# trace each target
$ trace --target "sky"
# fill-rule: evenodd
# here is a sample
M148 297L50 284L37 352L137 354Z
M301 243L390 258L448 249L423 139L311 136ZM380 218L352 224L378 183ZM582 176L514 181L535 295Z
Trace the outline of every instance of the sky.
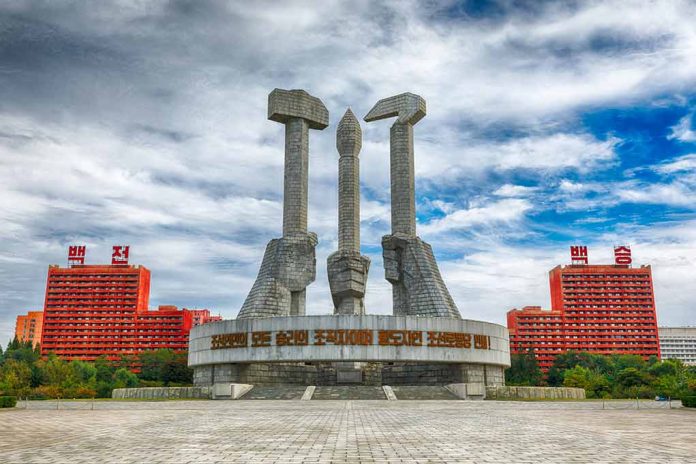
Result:
M317 277L307 292L307 314L332 313L325 258L337 248L337 179L336 124L349 106L360 119L380 99L404 92L417 93L427 101L427 116L415 126L416 194L419 236L432 245L443 276L463 317L505 324L505 312L518 306L549 306L548 271L558 264L570 264L569 245L588 245L590 263L612 263L613 245L630 244L635 263L652 265L659 325L696 325L696 3L692 1L501 1L497 2L324 0L320 2L124 1L3 1L0 7L0 344L10 339L17 314L42 308L48 264L66 265L69 244L87 245L87 264L110 263L112 245L131 245L131 262L152 270L151 307L163 304L210 309L226 318L235 317L256 276L267 241L281 235L284 127L267 119L267 94L275 88L304 89L324 102L331 116L328 129L310 132L309 229L318 234ZM372 258L366 300L367 313L391 314L391 288L382 275L381 236L390 232L389 131L392 120L362 124L361 181L361 250Z

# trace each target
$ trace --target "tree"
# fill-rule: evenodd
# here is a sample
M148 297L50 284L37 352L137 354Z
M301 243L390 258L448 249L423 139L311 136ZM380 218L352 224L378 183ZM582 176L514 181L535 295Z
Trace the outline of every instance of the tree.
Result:
M24 397L28 396L31 389L31 367L24 362L13 359L10 359L5 362L0 370L0 390L10 395Z
M578 365L573 368L563 371L563 385L566 387L578 388L582 388L588 390L590 386L590 382L589 378L590 372L587 368Z
M153 382L160 382L165 385L172 383L184 383L188 384L192 383L193 377L192 371L187 365L187 352L176 352L170 349L160 349L158 350L141 352L139 358L141 369L139 376L142 380Z
M577 351L570 350L555 357L554 361L547 374L547 383L551 386L560 386L564 384L564 371L584 364Z
M35 349L30 342L21 342L16 338L9 344L4 356L5 359L13 359L29 363L30 364L34 363L40 359L40 352Z
M39 368L41 369L43 381L43 385L51 387L61 396L65 396L66 391L65 390L71 386L71 380L73 373L68 363L55 355L51 353L46 360L42 360L38 362Z
M106 398L111 397L111 393L113 388L114 378L114 374L116 370L116 365L104 355L103 355L94 360L94 366L96 370L96 386L95 388L97 397Z
M71 380L78 386L92 388L96 387L96 379L97 369L93 364L78 360L74 360L69 364L71 371Z
M633 367L628 367L619 371L616 379L619 385L626 387L630 387L637 386L646 385L650 383L650 379L648 375L637 368Z
M511 367L505 370L505 380L507 385L532 386L537 386L542 384L543 375L536 358L534 351L531 349L525 353L519 354L513 354L511 357Z
M191 384L193 381L193 370L188 367L188 357L186 352L176 352L165 364L162 380L168 385L172 383L183 384Z
M114 382L113 384L113 388L136 388L139 384L138 377L134 373L129 370L125 368L120 368L115 371L113 378Z

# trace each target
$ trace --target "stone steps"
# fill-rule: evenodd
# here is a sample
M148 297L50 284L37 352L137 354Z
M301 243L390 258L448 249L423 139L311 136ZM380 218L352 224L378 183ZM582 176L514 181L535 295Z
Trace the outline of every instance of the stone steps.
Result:
M316 386L310 400L385 400L389 399L382 386ZM442 386L392 386L391 389L397 400L460 400L458 397ZM301 400L307 389L305 386L257 386L240 398L240 400Z
M442 386L392 386L392 389L398 400L461 400L458 397Z
M255 386L251 391L240 398L240 400L300 400L305 392L306 388L305 386Z
M382 386L317 386L311 400L385 400L387 399Z

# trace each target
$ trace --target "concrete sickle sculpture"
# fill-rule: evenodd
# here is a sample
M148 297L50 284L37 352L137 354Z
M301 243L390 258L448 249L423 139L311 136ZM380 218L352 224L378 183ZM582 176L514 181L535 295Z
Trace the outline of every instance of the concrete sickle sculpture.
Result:
M370 262L369 258L360 254L360 214L359 155L362 144L362 135L359 122L349 108L338 125L336 136L336 146L339 153L339 195L338 206L339 228L338 234L339 250L328 257L327 264L330 288L334 305L334 314L349 314L360 315L365 314L364 301L365 290Z
M415 187L414 168L413 126L426 115L426 103L422 97L409 93L405 93L381 100L372 108L364 118L366 122L370 122L397 116L397 121L392 125L390 133L390 160L392 233L383 237L382 244L386 279L392 284L393 294L393 315L414 315L462 318L441 276L430 245L420 239L416 234Z
M309 129L322 130L328 126L328 111L321 101L302 90L289 90L275 89L268 96L268 119L285 124L285 157L283 223L283 238L271 240L266 248L258 276L238 315L238 319L277 316L304 315L306 287L315 280L316 274L315 248L318 242L316 234L307 231L308 166L309 158Z

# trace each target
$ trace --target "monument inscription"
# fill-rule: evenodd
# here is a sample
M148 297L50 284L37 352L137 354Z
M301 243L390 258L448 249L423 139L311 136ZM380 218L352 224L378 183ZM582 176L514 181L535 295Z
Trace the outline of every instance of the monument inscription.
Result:
M404 346L446 348L477 349L486 350L491 349L490 335L440 331L392 330L342 329L317 329L313 330L296 330L243 332L212 335L210 349L215 350L253 347L251 348L278 346L297 346L354 345ZM313 333L311 338L309 332Z

